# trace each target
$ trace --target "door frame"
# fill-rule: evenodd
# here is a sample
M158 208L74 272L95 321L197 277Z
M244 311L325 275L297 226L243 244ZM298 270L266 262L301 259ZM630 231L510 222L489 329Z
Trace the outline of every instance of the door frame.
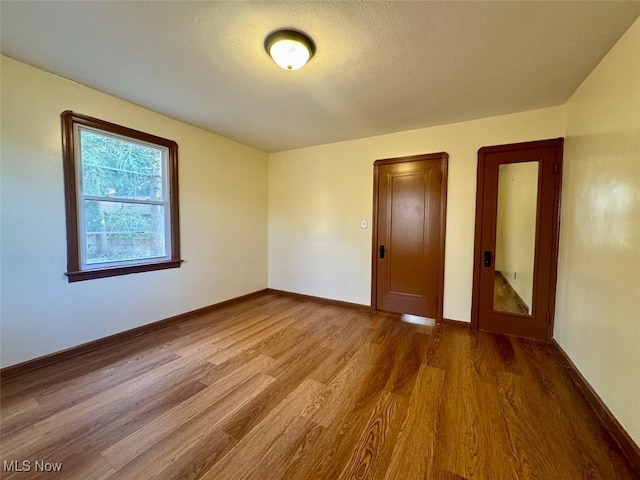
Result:
M483 147L478 150L476 203L473 278L471 321L471 329L479 331L480 313L480 279L483 262L482 255L482 236L484 205L484 192L486 154L491 153L496 153L508 151L526 150L534 148L556 147L556 166L554 192L554 203L556 207L553 212L553 228L552 237L551 270L554 274L549 286L549 315L546 319L547 323L546 342L552 341L554 325L557 279L557 271L559 244L560 203L561 195L563 147L564 137L559 138ZM534 279L537 278L537 267L534 271Z
M386 165L419 161L426 161L439 160L441 176L440 221L440 233L438 241L437 301L436 316L436 322L443 322L443 305L444 283L446 226L448 167L448 155L445 151L436 153L423 154L375 160L374 165L373 197L372 236L371 267L371 304L372 310L377 311L377 285L378 229L379 217L378 212L380 167Z

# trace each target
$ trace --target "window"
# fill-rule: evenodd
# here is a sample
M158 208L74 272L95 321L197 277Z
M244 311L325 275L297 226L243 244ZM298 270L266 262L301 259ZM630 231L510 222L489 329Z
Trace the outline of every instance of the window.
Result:
M180 267L178 206L177 147L176 142L69 111L62 114L63 153L66 203L68 270L66 274L69 282L169 268Z

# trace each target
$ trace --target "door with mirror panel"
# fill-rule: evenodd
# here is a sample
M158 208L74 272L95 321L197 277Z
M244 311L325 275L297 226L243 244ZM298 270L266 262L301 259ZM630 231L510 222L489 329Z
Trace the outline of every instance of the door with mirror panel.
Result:
M550 140L489 147L483 147L478 153L478 183L476 211L476 228L472 317L472 326L477 329L546 340L551 339L555 298L560 186L563 139Z

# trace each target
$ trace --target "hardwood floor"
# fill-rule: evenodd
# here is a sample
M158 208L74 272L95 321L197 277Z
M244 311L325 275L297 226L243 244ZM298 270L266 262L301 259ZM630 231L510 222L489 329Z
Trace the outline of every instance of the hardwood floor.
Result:
M271 294L190 320L8 380L1 391L1 461L30 461L30 472L3 472L2 478L126 479L368 479L638 479L571 381L551 348L544 344L448 326L420 326L401 322L399 316L364 312ZM36 461L62 462L62 472L35 472Z
M523 315L529 315L529 310L527 305L522 299L515 290L508 282L505 276L500 272L496 271L494 281L494 293L493 308L495 311L506 312Z

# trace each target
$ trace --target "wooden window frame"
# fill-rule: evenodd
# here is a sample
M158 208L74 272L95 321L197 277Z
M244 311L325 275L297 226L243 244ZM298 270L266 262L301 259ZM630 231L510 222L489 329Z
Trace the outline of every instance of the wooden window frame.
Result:
M178 182L178 144L174 141L68 110L61 113L62 127L62 143L66 220L67 248L67 279L72 282L180 267L182 262L180 255ZM140 263L83 269L80 254L80 242L81 236L79 228L77 178L77 168L75 128L78 125L156 145L167 149L167 183L169 190L169 209L170 223L166 240L170 245L170 255L168 260L145 260L141 258Z

